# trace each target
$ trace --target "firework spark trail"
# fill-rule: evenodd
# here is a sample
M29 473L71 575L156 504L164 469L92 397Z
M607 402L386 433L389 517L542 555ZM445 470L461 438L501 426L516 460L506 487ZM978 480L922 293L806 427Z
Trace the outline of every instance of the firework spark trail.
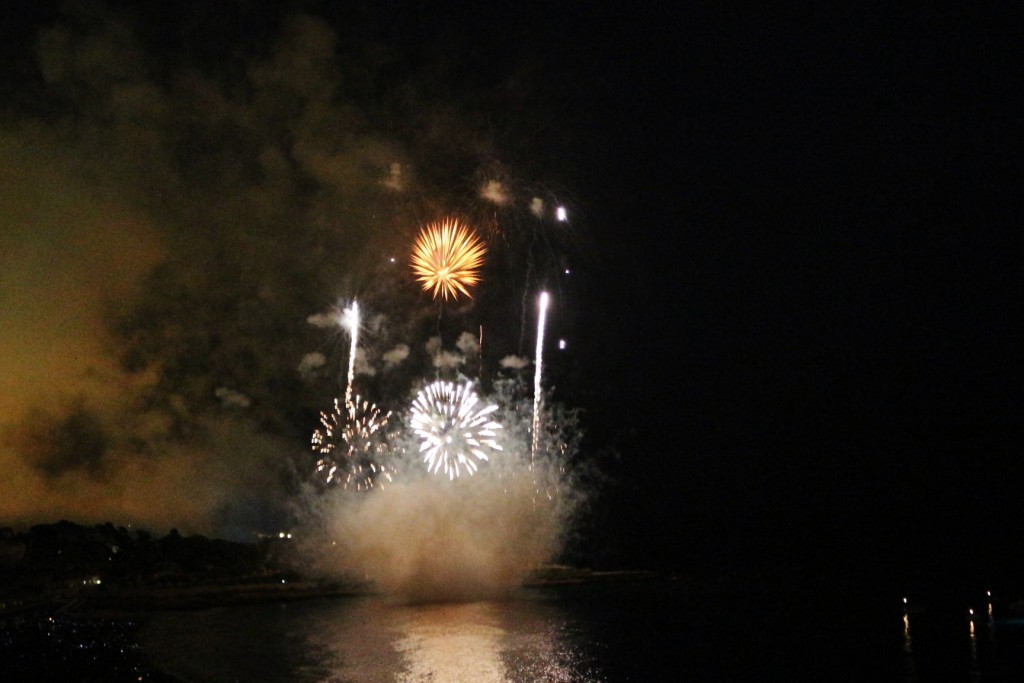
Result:
M351 342L348 364L346 392L345 393L345 403L347 407L351 405L354 376L354 369L358 340L358 334L360 323L360 316L358 302L353 300L352 305L344 310L341 321L341 325L349 330Z
M531 470L535 459L539 446L540 428L540 419L542 399L542 377L543 345L549 296L547 292L541 292L539 299L539 311L535 358L534 398L533 409L531 455Z
M329 483L333 480L337 470L337 464L333 457L333 452L337 446L334 440L335 433L340 432L341 422L338 418L342 412L337 399L334 400L334 412L329 415L321 411L320 418L323 430L318 429L313 432L311 439L311 447L313 451L321 455L316 468L318 473L326 472L326 482Z
M334 403L334 411L329 414L321 412L321 429L315 430L311 438L311 448L320 456L315 471L325 475L325 483L339 482L343 488L371 489L381 477L391 482L396 469L380 459L388 453L384 429L392 413L382 415L377 406L356 396L354 400L346 402L344 411L337 398Z
M436 473L441 470L452 480L460 475L463 467L471 475L478 469L478 463L468 456L473 456L479 461L489 461L485 449L502 450L495 438L501 425L487 417L499 408L496 404L482 406L470 383L456 385L452 382L436 381L419 392L412 405L411 426L415 434L422 439L421 448L429 472Z
M479 272L486 249L475 233L453 217L425 226L414 244L411 263L414 275L421 284L423 291L431 292L435 300L440 295L443 300L457 299L460 293L470 298L469 288L479 282Z

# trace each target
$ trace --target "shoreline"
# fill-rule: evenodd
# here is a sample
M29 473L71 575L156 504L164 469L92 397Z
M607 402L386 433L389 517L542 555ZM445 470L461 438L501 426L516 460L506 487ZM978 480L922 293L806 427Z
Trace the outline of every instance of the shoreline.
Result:
M4 662L4 680L21 681L103 680L110 683L149 681L153 683L181 683L178 679L157 667L142 646L140 635L149 619L160 612L195 611L234 606L362 597L380 594L368 583L314 580L298 578L262 577L248 580L201 582L180 585L84 586L75 590L54 591L34 596L7 595L0 607L0 657ZM525 589L652 579L660 576L650 572L636 571L605 572L551 565L535 571L520 585Z

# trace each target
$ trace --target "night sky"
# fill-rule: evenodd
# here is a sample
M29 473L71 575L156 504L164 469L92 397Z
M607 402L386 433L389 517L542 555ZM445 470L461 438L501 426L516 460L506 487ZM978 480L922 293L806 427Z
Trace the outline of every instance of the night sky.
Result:
M344 347L304 322L346 296L381 297L397 280L365 259L405 245L418 222L443 209L497 218L509 234L537 235L527 213L485 206L473 190L494 178L523 197L540 196L569 207L569 236L509 240L507 267L486 273L512 304L482 288L476 306L452 313L451 324L481 320L513 354L519 332L495 321L516 315L523 254L533 259L527 281L557 287L552 327L570 346L550 359L555 397L584 409L585 461L599 471L595 503L574 553L595 565L810 572L833 568L901 575L941 566L982 575L1018 566L1024 376L1020 356L1022 236L1017 164L1022 130L1013 102L1021 88L1019 18L1012 10L961 4L923 9L722 9L717 2L666 11L575 3L482 8L462 14L383 3L175 3L145 10L126 3L16 3L0 25L0 302L0 370L4 477L0 525L110 515L215 533L279 521L279 510L263 502L290 479L280 453L302 453L328 378L295 377L295 360L316 349L338 364ZM381 325L380 349L430 327L412 290ZM394 161L411 170L397 200L380 188ZM221 387L244 394L252 402L235 413ZM382 372L373 380L382 392L401 384Z
M608 301L634 310L637 344L622 336L616 383L639 409L631 419L644 475L631 495L633 538L681 558L695 547L755 562L789 566L808 558L828 566L984 563L1013 545L1022 470L1019 464L1021 385L1019 348L1021 239L1009 171L1021 140L1007 101L1016 49L1001 28L1011 17L962 9L950 11L740 13L682 16L653 34L642 65L628 68L640 85L634 95L616 99L615 124L633 132L613 142L621 185L601 196L623 229L603 238L608 249L628 254L632 271ZM648 534L645 519L658 520Z

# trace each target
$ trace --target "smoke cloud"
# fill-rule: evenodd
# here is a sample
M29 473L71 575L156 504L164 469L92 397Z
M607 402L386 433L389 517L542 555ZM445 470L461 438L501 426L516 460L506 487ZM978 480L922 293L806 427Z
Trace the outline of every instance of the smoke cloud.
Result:
M531 363L530 359L523 356L509 355L502 358L499 363L502 368L514 370L520 370L528 367Z
M335 570L344 576L370 579L384 593L408 600L466 599L501 595L518 587L529 571L556 556L562 545L563 527L556 511L547 505L537 505L533 481L524 478L507 480L479 474L469 479L451 482L435 477L387 485L359 499L337 495L329 504L325 556L320 558L321 569L328 558L335 560Z
M428 335L452 336L406 273L404 253L422 220L458 207L471 223L492 213L500 187L480 198L479 170L501 155L486 116L493 84L446 82L426 65L403 61L401 50L346 36L318 17L297 13L266 20L251 34L237 31L230 12L218 21L184 5L153 18L95 2L71 2L57 19L23 27L32 40L0 86L16 95L0 101L0 466L3 472L0 525L20 525L68 519L251 538L251 532L286 525L291 496L314 474L307 441L321 411L342 393L348 351L333 305L357 299L369 314L360 335L357 390L384 406L402 406L420 377L437 371L421 350ZM445 323L474 330L482 311L469 304L445 310ZM196 31L230 40L191 39Z
M409 356L410 350L407 344L399 344L390 350L385 352L382 356L386 368L391 368L401 363Z
M407 601L460 600L502 596L518 588L529 572L560 555L585 497L567 467L579 444L576 414L553 405L544 413L545 431L536 460L530 452L527 401L516 401L505 386L498 389L499 419L505 426L501 435L502 447L473 475L454 479L428 474L418 455L418 442L398 443L392 454L397 472L394 481L366 491L336 490L310 498L309 528L319 529L321 534L307 541L303 555L324 575L369 581L382 593Z

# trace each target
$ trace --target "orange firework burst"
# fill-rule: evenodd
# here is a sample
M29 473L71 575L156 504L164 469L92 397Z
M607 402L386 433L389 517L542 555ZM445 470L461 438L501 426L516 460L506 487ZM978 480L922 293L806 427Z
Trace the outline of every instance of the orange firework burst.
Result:
M452 217L442 221L429 224L422 229L413 248L411 264L413 271L423 290L431 292L434 299L457 299L460 293L472 298L468 289L479 281L478 274L486 249L475 233Z

